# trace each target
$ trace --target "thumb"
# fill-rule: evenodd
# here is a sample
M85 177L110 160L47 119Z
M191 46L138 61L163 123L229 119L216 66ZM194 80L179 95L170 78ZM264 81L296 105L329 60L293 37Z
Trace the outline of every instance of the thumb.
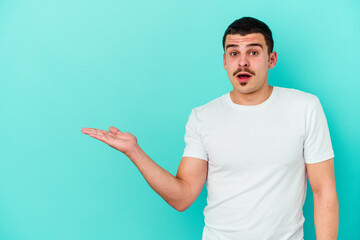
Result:
M109 128L109 130L110 132L115 133L122 133L120 130L112 126Z

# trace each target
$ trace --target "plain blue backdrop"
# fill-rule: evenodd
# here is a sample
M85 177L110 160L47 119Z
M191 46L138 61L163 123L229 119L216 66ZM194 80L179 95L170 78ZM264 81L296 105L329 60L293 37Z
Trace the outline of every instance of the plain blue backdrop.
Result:
M140 145L151 158L164 168L175 174L183 152L185 127L191 109L229 92L232 88L222 64L222 36L228 25L236 19L245 16L257 17L272 28L275 43L274 50L278 52L278 64L270 72L269 81L270 85L300 89L318 96L327 117L335 155L335 171L340 207L339 239L360 239L360 199L359 100L360 76L359 72L360 4L357 0L334 1L267 1L263 0L245 1L166 1L64 0L60 1L28 0L18 1L0 0L0 9L0 174L0 240L55 240L74 239L78 240L113 239L201 239L203 225L203 209L206 203L206 189L189 209L181 213L173 209L149 187L136 168L123 154L81 133L81 127L107 128L112 125L136 135ZM309 186L305 209L305 240L315 239L311 188Z

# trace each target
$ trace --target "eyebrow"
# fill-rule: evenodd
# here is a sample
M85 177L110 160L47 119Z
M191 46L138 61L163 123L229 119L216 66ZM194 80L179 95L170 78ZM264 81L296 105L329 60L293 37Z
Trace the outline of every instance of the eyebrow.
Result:
M262 48L263 50L263 45L259 43L252 43L245 46L247 47L258 46ZM231 44L227 45L225 49L227 50L229 47L237 47L240 45L234 44Z

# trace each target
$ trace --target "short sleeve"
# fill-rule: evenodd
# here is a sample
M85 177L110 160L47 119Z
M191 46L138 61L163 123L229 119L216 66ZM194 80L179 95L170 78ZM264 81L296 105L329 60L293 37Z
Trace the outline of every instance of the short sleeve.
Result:
M320 102L316 96L316 102L312 110L310 110L310 114L306 116L306 135L304 143L304 150L303 148L304 159L306 163L316 163L324 161L334 157L334 154L331 141L327 120Z
M192 157L201 159L206 160L208 160L206 151L205 150L202 143L201 137L198 131L198 124L199 124L195 109L193 109L190 115L187 123L185 129L185 135L184 139L186 145L184 150L183 157Z

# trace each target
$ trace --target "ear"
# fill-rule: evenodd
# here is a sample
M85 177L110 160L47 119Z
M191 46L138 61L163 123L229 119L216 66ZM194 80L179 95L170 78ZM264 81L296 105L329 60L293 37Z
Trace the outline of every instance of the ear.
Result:
M277 62L277 53L276 51L272 51L274 52L270 53L269 66L270 69L274 68Z
M226 71L226 66L225 53L223 55L223 62L224 68Z

